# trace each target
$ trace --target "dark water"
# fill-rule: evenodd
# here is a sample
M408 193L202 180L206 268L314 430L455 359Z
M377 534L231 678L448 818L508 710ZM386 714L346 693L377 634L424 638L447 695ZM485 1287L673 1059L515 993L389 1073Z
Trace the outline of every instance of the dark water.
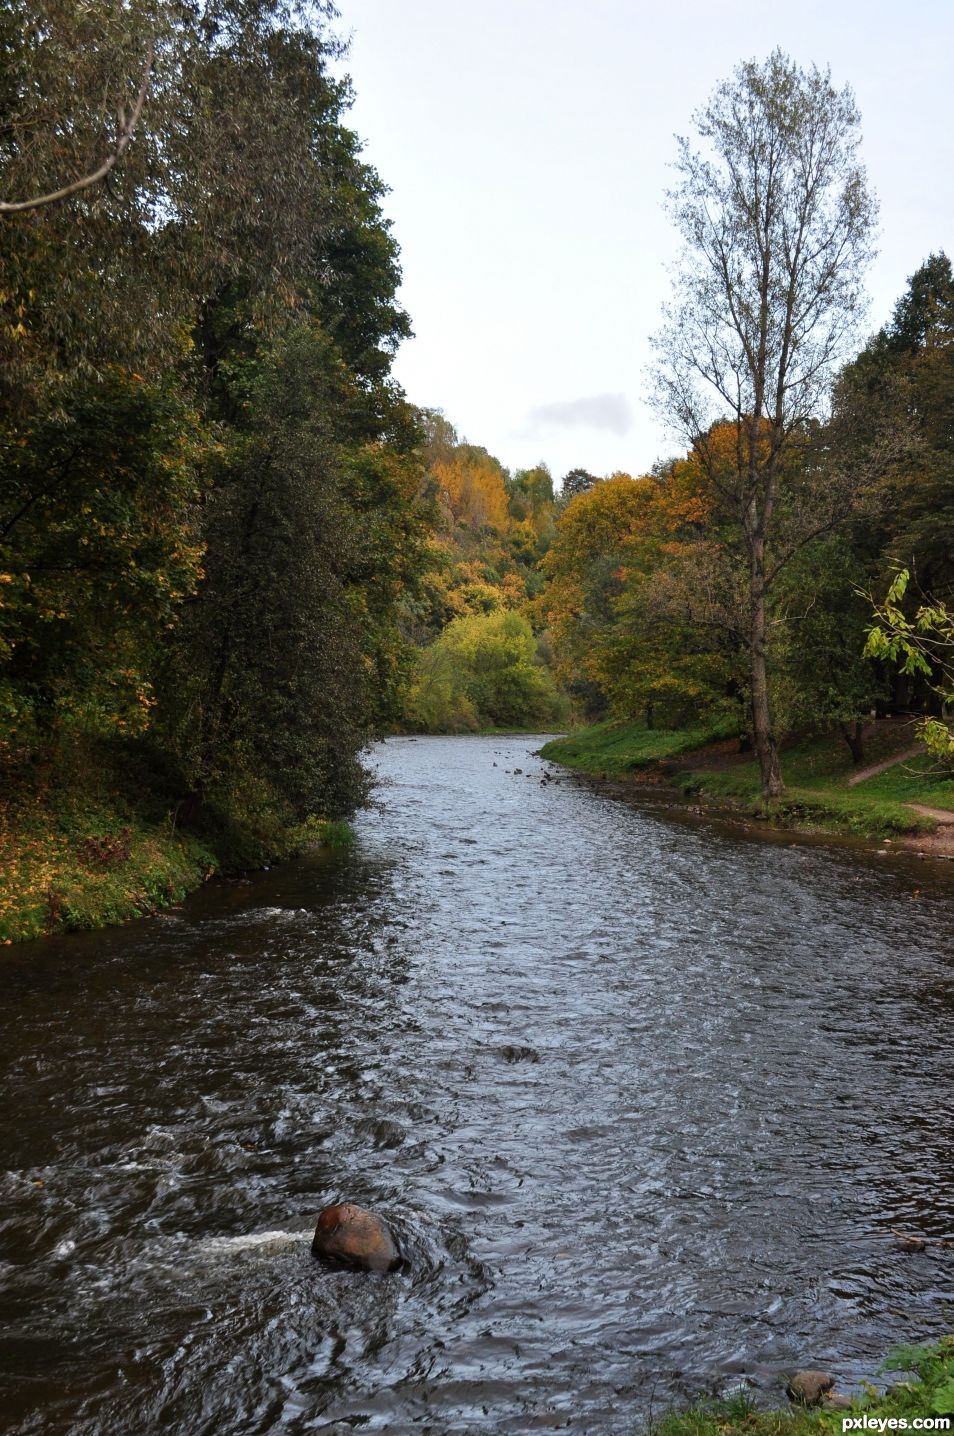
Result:
M901 1251L891 1226L954 1238L951 1033L954 1010L953 892L924 865L786 843L766 844L638 810L567 780L542 786L530 739L393 740L378 751L385 807L362 818L357 849L208 890L171 917L19 950L4 958L0 1049L5 1070L0 1296L3 1423L16 1433L501 1432L623 1433L682 1395L750 1380L772 1400L793 1363L824 1364L849 1382L871 1374L889 1345L954 1327L954 1250ZM367 1203L391 1216L413 1264L410 1275L371 1277L322 1271L307 1254L314 1213L338 1198Z

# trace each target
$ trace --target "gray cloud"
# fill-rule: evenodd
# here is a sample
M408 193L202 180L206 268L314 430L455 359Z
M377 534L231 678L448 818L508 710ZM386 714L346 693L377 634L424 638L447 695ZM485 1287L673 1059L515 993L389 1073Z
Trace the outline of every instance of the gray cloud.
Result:
M631 427L633 420L632 412L624 394L605 393L571 400L556 402L531 409L528 417L534 429L555 426L570 428L587 428L604 430L620 435L626 434Z

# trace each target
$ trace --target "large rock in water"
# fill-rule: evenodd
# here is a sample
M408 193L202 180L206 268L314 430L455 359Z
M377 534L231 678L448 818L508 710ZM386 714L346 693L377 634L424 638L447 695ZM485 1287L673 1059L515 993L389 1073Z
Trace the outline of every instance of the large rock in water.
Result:
M325 1208L319 1215L311 1250L314 1257L348 1269L376 1272L385 1272L395 1269L401 1262L400 1253L389 1229L383 1220L373 1213L354 1204L346 1203Z

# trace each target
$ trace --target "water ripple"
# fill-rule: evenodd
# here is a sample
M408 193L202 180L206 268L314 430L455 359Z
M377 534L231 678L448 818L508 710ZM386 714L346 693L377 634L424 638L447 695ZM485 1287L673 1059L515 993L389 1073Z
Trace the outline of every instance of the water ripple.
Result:
M207 890L169 920L36 945L5 958L6 998L0 1022L8 1122L0 1157L0 1299L4 1422L18 1436L343 1431L520 1433L561 1427L612 1436L675 1398L746 1382L774 1397L793 1363L831 1364L847 1382L869 1375L889 1345L951 1327L954 1253L938 1245L912 1256L892 1239L893 1226L954 1238L954 1096L948 1052L954 1003L954 905L940 878L899 858L879 862L845 849L763 842L618 802L569 779L543 785L532 739L393 739L376 751L384 801L360 820L357 847ZM372 1205L392 1221L409 1269L386 1278L325 1271L310 1260L308 1236L317 1209L340 1198Z

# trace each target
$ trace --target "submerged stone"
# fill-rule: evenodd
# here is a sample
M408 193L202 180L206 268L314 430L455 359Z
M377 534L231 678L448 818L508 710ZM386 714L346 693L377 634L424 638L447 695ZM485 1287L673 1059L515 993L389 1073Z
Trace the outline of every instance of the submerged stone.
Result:
M350 1203L326 1207L319 1215L311 1249L314 1257L340 1267L373 1272L386 1272L395 1269L401 1262L400 1253L390 1230L384 1221L372 1212Z

